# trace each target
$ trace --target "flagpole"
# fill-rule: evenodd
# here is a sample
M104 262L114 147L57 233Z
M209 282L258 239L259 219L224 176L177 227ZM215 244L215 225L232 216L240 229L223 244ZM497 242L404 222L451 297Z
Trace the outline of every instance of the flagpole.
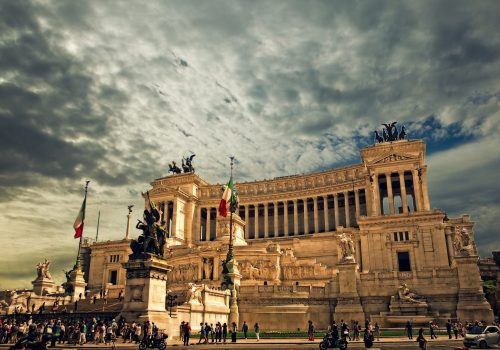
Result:
M97 242L98 238L99 229L100 219L100 211L99 209L98 216L97 227L96 231L96 235L95 242Z
M226 261L230 261L233 257L233 240L232 236L233 230L232 231L233 221L233 210L234 210L232 201L230 198L230 228L229 226L230 234L229 243L227 259ZM231 170L230 174L231 174L230 178L232 178L233 172L234 155L230 157L231 163L230 162Z
M82 241L83 235L83 231L79 238L78 252L77 255L76 263L74 268L78 270L81 270L81 260L80 256ZM87 195L89 180L87 180L86 183L85 188L85 192L84 201L86 204L86 199Z

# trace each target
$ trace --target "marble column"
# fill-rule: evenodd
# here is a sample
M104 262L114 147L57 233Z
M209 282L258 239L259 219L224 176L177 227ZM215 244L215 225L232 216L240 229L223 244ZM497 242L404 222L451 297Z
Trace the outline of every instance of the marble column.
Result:
M334 204L335 226L335 230L337 230L339 226L339 215L338 198L338 194L336 193L332 196L334 196Z
M274 226L274 230L273 237L277 237L279 236L278 229L279 225L278 227L279 222L278 215L278 206L279 202L274 202L274 221L273 219Z
M328 197L326 194L324 197L323 195L324 205L324 220L325 232L329 232L330 231L329 224L329 218L328 201Z
M165 204L165 208L164 219L166 223L167 227L168 235L170 238L172 235L170 222L169 211L169 205L170 201L166 201Z
M421 176L422 186L421 192L422 190L423 205L423 209L426 210L430 210L430 205L428 193L427 178L427 170L426 168L422 168L422 174Z
M389 214L393 214L395 213L394 208L394 200L392 188L392 184L391 173L385 173L387 188L388 197L389 207Z
M349 202L348 197L349 199L349 193L350 192L346 191L344 193L344 200L345 218L345 227L350 227L350 215L349 206Z
M376 173L372 175L373 177L373 184L374 188L373 197L373 207L372 205L373 211L373 216L377 216L381 215L381 203L380 192L379 179L379 175Z
M292 235L297 235L298 233L298 200L296 199L293 200L294 212L294 231Z
M309 230L308 217L308 211L307 198L303 199L303 211L304 213L303 218L303 222L304 234L308 234Z
M446 245L447 247L448 261L450 267L452 264L453 259L454 255L454 251L452 237L452 231L451 227L445 227L444 230L446 238Z
M191 200L190 200L185 203L184 209L185 211L184 215L185 219L184 236L185 242L188 247L192 247L193 235L193 222L197 222L195 215L198 211L195 211L195 203Z
M267 238L269 237L269 230L268 213L268 203L264 203L264 237Z
M412 178L413 182L414 194L416 205L416 210L418 211L423 211L422 204L421 189L420 184L420 180L418 175L418 171L419 170L416 169L412 170Z
M404 177L404 171L400 172L399 171L400 188L402 204L403 209L403 213L407 213L408 211L408 209L406 189Z
M259 235L259 204L255 204L254 206L255 210L254 223L254 238L256 239L260 238Z
M318 233L319 231L319 224L318 213L318 209L317 196L313 197L313 206L314 224L314 233Z
M356 223L360 215L360 208L359 191L360 191L359 189L355 189L354 193L355 195L355 205L356 221Z
M172 224L172 231L171 236L173 237L177 237L177 204L178 200L179 199L175 198L173 204Z
M249 228L249 204L245 205L245 228L244 230L245 234L245 238L248 239L250 237Z
M205 237L205 241L209 241L211 236L211 208L209 207L207 207L207 217L206 224Z
M290 235L289 234L288 219L288 200L286 200L283 202L284 206L284 231L283 235L286 236Z
M195 230L195 241L201 241L201 228L202 224L201 219L202 221L201 214L201 207L197 205L196 210L195 222L196 222L194 230Z

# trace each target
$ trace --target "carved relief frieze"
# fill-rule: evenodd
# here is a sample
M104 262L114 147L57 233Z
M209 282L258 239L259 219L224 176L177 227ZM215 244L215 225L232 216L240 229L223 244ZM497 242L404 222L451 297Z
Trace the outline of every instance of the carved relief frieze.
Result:
M150 278L163 280L167 280L168 275L164 273L152 270L128 270L126 274L126 278L129 279L146 278Z
M168 277L169 282L174 284L177 283L193 282L198 280L198 274L199 264L194 263L179 265L173 268L169 273L169 279Z
M393 153L385 156L381 159L375 161L371 164L381 164L395 162L400 161L404 161L411 160L415 159L415 157L399 154Z

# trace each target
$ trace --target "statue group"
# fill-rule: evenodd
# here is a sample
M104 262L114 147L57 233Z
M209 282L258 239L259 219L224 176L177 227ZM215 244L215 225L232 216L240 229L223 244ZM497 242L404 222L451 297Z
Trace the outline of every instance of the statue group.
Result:
M173 174L179 174L183 172L186 173L192 173L196 172L192 164L192 161L196 154L192 154L191 156L184 158L182 158L182 163L181 165L182 169L178 167L175 161L172 161L172 164L169 164L169 171Z
M152 254L160 256L163 256L165 241L167 236L166 229L166 223L160 221L161 214L149 197L149 192L146 192L146 194L142 194L145 199L145 209L143 215L143 220L138 220L136 227L144 232L136 240L132 240L131 247L134 257L140 257L148 254Z
M344 232L342 232L342 233L338 235L339 241L340 254L339 258L339 262L355 262L354 253L355 255L355 249L354 244L351 238Z
M52 280L52 277L49 271L48 271L50 264L50 260L49 262L46 258L44 262L41 262L36 265L37 271L37 279L47 279Z
M385 123L381 124L385 127L382 131L382 137L377 130L374 131L375 135L375 138L378 143L389 142L394 141L401 140L405 139L407 134L406 131L404 124L398 132L398 130L396 126L397 122L394 122L390 123Z
M472 240L468 231L465 227L459 228L461 227L456 227L455 232L455 237L453 243L456 253L456 255L461 256L469 256L474 253L474 249L472 244Z

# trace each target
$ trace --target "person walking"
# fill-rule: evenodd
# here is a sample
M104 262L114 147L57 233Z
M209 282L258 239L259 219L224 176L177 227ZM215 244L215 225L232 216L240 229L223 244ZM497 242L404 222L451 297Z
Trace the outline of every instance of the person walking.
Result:
M191 328L188 321L184 324L183 337L183 342L184 346L189 346L190 332L191 334Z
M308 340L310 341L314 341L314 336L315 328L313 323L310 319L308 322Z
M376 338L378 342L380 339L380 327L378 323L379 322L376 322L374 328L374 335Z
M179 327L180 335L180 340L183 340L184 338L184 331L185 323L186 322L182 321Z
M209 340L209 335L211 331L211 329L209 325L207 324L209 323L205 323L205 329L204 331L205 335L205 339L204 344L207 344Z
M86 343L86 339L87 327L85 323L83 322L82 322L79 329L80 333L79 344L82 345Z
M413 339L412 332L413 321L412 320L408 320L405 327L407 332L408 339L412 340Z
M434 324L432 320L429 324L429 328L431 340L433 339L437 339L437 337L434 330L437 328L437 325Z
M333 338L335 342L336 341L339 339L339 329L337 324L335 320L334 319L331 327L331 331L332 337Z
M354 321L352 325L353 331L353 340L355 341L359 340L360 333L361 329L361 326L360 326L358 321ZM368 329L368 327L364 327L367 329Z
M223 342L226 343L227 337L227 333L228 327L226 323L225 322L222 326L222 332Z
M458 324L456 321L454 324L453 322L453 330L455 337L455 339L458 339L458 335L459 331Z
M236 343L237 341L237 326L235 322L232 322L231 329L232 333L231 334L231 342Z
M245 320L242 327L242 328L244 335L244 339L247 339L247 335L248 329L249 328L247 323L246 322Z
M427 347L427 341L424 336L424 332L423 328L420 328L419 331L417 339L418 344L419 342L419 347L422 349L426 349Z
M218 341L220 344L222 337L222 327L220 323L221 322L217 322L215 328L215 340L216 344Z
M446 327L447 333L449 337L449 339L452 339L452 326L451 319L448 319L447 324L446 322Z
M205 339L205 334L204 336L205 330L205 328L203 323L201 321L200 326L200 335L198 344L201 344L201 341Z
M254 328L255 333L257 341L261 340L260 339L260 327L258 323L255 323Z

